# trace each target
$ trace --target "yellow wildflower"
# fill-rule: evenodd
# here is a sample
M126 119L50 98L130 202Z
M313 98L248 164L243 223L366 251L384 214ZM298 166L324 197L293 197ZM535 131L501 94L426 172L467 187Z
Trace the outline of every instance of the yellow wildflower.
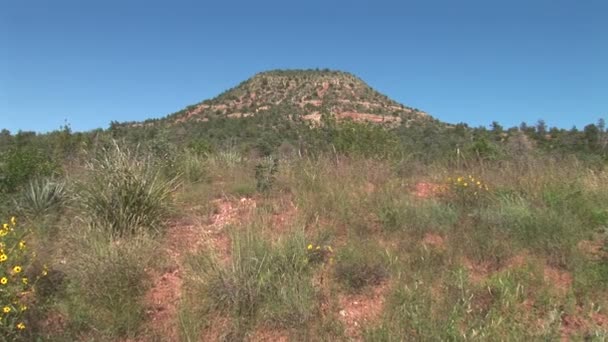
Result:
M308 250L312 250L313 249L313 245L311 244L310 243L307 247Z
M11 308L8 306L6 306L3 308L3 312L7 314L11 312Z
M3 225L3 229L6 230L10 229L9 228L9 224L8 223L4 223Z
M26 244L25 241L21 240L19 243L19 249L23 250L24 249L26 248Z
M20 311L22 312L27 310L29 308L25 305L21 305L20 307Z
M17 266L19 265L15 266L14 265L13 272L16 274L21 272L22 270L21 266Z
M7 231L3 229L4 230L0 230L0 237L6 236L8 233Z
M8 279L6 277L2 277L1 279L0 277L0 284L2 285L6 285L8 283Z
M23 322L19 322L21 323L18 323L16 327L20 330L24 330L26 327L24 323Z
M3 262L7 260L8 258L9 257L5 254L4 253L0 254L0 262Z
M28 283L28 279L27 277L23 277L22 279L22 283L25 285L29 284Z

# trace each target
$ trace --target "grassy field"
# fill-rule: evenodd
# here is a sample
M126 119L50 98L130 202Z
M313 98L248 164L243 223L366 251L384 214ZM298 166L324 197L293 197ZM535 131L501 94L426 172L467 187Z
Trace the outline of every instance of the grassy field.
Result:
M605 248L608 224L608 173L572 158L559 160L542 156L514 158L507 161L424 164L330 154L316 158L284 157L280 159L247 157L231 150L204 155L185 153L171 163L116 145L105 151L65 166L65 177L32 181L5 211L8 235L1 237L8 261L0 263L0 270L11 284L26 273L33 285L27 292L17 286L0 291L1 306L11 306L11 313L0 313L2 331L7 340L92 341L292 341L579 340L605 340L608 335L608 255ZM9 244L27 241L27 250L18 256ZM20 276L14 272L16 259L24 269ZM20 310L14 302L27 304L27 310Z

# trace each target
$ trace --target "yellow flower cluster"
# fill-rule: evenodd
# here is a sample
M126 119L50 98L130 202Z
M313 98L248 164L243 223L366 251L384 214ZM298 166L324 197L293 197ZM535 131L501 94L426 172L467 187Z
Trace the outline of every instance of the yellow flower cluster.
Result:
M27 231L19 229L17 225L17 219L12 216L8 223L2 223L0 230L0 335L17 338L18 334L22 331L26 329L25 317L24 313L28 308L27 304L31 300L33 292L33 284L29 281L29 277L34 276L36 281L47 272L46 267L41 275L35 276L30 268L33 253L29 253L25 239L27 235Z
M331 255L333 254L333 250L331 246L327 245L323 246L310 244L307 246L308 262L313 263L320 263L324 262L329 258L330 261L332 261Z
M489 191L489 187L485 182L478 178L472 175L466 176L449 177L447 182L451 189L453 193L457 195L460 199L466 201L470 201L479 197L483 194Z

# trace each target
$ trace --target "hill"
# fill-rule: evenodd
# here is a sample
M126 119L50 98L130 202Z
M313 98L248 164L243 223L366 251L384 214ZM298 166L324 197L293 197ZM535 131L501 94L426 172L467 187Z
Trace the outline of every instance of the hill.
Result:
M417 109L408 107L393 100L375 90L358 77L347 72L324 70L273 70L259 73L235 87L226 91L215 98L190 106L179 112L170 115L165 119L171 122L200 121L207 121L214 118L238 118L255 116L278 111L294 120L302 119L315 123L320 122L322 115L328 115L338 120L350 119L360 122L386 123L392 125L403 123L407 125L413 121L431 119L429 115Z

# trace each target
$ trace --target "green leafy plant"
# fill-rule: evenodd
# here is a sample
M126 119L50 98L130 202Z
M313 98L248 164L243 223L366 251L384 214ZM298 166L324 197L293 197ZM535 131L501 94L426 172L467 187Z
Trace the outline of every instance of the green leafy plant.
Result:
M276 175L279 170L279 162L278 158L272 157L264 157L255 167L255 171L256 187L258 191L263 192L268 192L273 186L276 180Z
M35 177L42 177L51 175L57 167L40 149L29 147L24 147L22 148L14 148L0 155L0 192L11 193L15 192L27 183L31 179Z

